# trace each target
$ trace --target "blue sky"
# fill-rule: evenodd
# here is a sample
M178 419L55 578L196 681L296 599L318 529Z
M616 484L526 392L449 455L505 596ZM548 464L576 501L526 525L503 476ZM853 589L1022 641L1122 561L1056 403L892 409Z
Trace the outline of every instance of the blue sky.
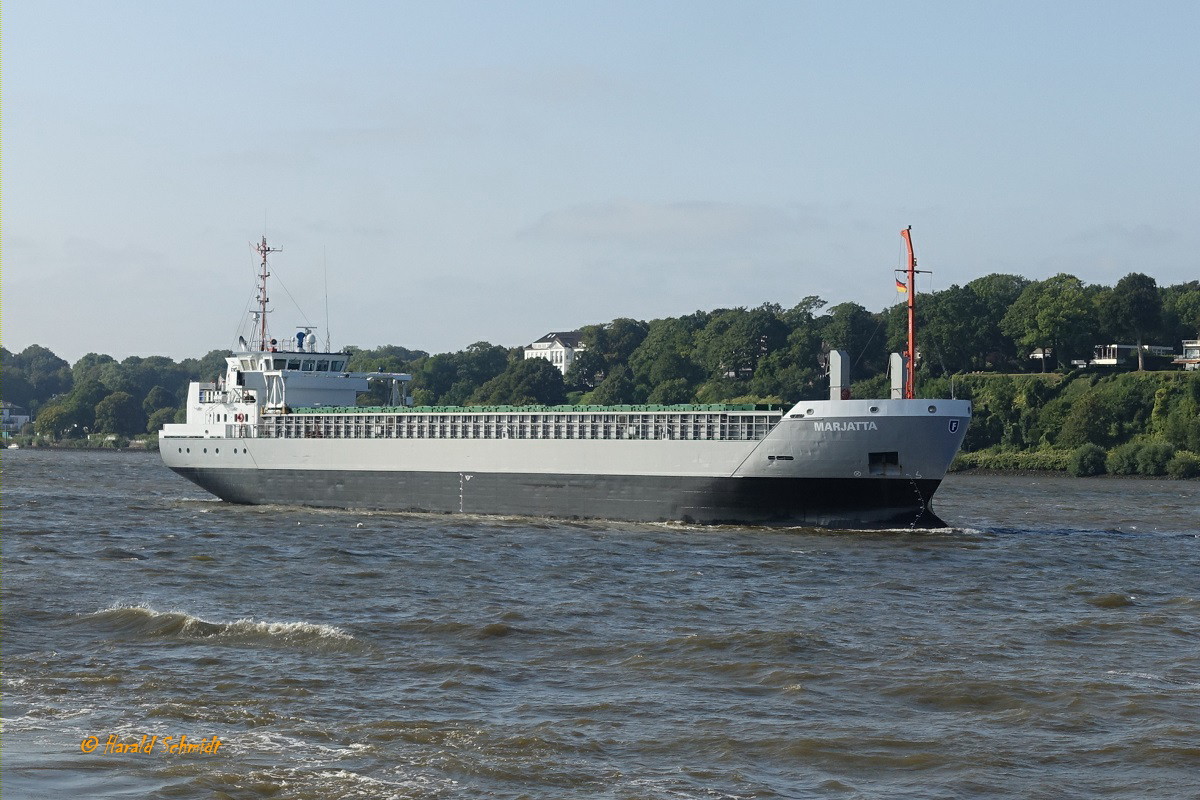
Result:
M182 358L233 345L254 286L252 242L264 234L275 247L272 331L282 337L307 320L324 328L326 273L333 345L398 344L440 353L481 341L524 344L546 332L626 316L649 319L704 309L775 302L787 307L810 294L878 309L896 300L891 276L902 252L898 229L912 224L921 267L936 270L919 288L939 289L999 270L1038 279L1063 271L1106 285L1135 270L1168 284L1200 278L1200 3L1008 2L267 3L24 2L3 6L3 343L10 351L41 343L72 362L85 352Z

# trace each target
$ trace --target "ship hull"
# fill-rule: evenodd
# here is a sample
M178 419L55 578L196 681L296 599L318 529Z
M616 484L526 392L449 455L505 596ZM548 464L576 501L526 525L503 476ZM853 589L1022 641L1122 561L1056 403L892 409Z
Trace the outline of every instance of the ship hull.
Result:
M237 469L174 467L176 472L224 500L245 504L272 503L348 509L598 519L621 521L840 527L845 528L941 527L945 524L930 510L929 502L941 481L933 479L879 478L722 477L519 473L459 473L408 471L351 471L311 469Z

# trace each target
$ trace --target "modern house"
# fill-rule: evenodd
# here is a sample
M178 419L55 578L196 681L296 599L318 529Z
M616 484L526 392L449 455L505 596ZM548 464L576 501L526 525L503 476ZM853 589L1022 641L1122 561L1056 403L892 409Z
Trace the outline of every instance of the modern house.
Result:
M587 348L581 341L579 330L569 332L551 332L535 341L524 349L524 359L539 358L547 359L565 375L574 360L576 353Z
M1184 369L1194 371L1200 369L1200 339L1194 340L1185 340L1182 342L1183 348L1182 356L1175 358L1172 363L1182 365Z
M1092 359L1088 362L1088 366L1117 366L1137 358L1137 346L1133 344L1106 344L1104 345L1095 345ZM1165 346L1150 345L1142 344L1143 354L1164 357L1174 357L1175 353L1173 348Z
M0 406L2 413L0 420L0 437L6 439L18 434L23 426L32 420L25 409L9 402L3 402Z

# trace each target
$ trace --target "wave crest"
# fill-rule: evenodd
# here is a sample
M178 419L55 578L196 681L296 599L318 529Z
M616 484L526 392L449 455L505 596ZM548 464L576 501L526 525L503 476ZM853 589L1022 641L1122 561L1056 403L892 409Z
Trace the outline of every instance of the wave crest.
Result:
M253 646L281 646L324 649L341 649L355 646L359 643L352 635L337 627L302 621L266 621L242 618L229 622L214 622L180 611L160 611L146 606L128 605L118 605L84 616L84 620L97 625L116 635L137 638L156 639L203 640L221 644L235 644Z

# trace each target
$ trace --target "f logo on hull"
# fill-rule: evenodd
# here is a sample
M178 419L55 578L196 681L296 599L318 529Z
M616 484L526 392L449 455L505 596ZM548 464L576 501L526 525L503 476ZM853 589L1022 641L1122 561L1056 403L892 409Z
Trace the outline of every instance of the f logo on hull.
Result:
M957 433L960 425L960 421L956 419L952 419L948 421L949 433Z

